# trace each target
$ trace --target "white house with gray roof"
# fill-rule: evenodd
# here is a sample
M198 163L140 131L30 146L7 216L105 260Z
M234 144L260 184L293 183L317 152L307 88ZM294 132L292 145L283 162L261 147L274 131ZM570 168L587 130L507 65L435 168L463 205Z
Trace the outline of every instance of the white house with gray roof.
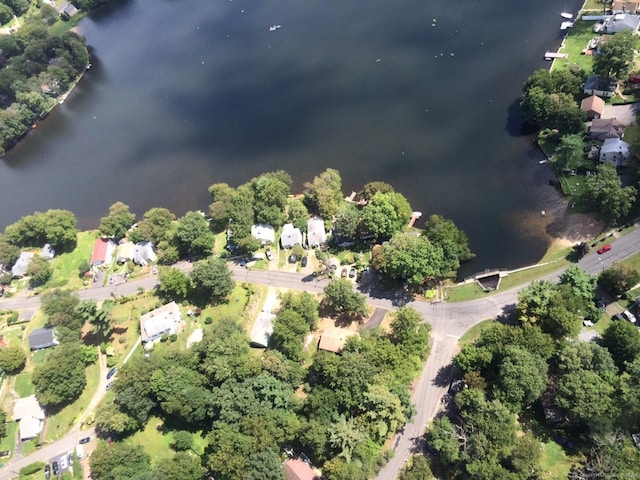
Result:
M37 437L42 431L45 415L44 411L40 405L35 395L17 399L13 410L14 420L19 422L19 432L20 440L23 441Z
M296 245L302 245L302 234L299 228L293 227L295 226L291 223L283 225L280 241L282 248L287 249L291 248Z
M182 323L182 319L180 310L178 306L175 302L171 302L141 316L140 319L140 329L142 342L151 344L165 334L171 335L177 332Z
M308 219L307 224L307 240L309 248L314 248L319 247L325 244L326 240L326 232L324 226L324 221L320 216L315 216Z
M627 166L631 152L630 145L626 142L618 138L607 138L601 147L599 161L602 163L612 163L617 167L622 167Z

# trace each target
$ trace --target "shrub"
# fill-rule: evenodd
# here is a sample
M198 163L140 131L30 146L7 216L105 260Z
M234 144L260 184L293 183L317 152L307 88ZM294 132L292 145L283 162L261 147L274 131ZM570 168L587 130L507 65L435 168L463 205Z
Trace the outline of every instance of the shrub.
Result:
M171 342L176 342L178 337L177 334L173 333L175 334L171 334L170 339Z
M185 451L191 449L193 444L193 437L191 433L187 431L182 430L174 432L173 437L174 438L171 444L171 448L176 451Z
M28 465L24 467L20 470L20 477L25 476L32 475L40 471L44 468L45 464L42 462L35 462L33 463Z
M206 317L206 318L204 322L204 323L208 325L212 323L213 322L213 318L211 317Z
M165 342L169 339L169 335L165 333L161 335L160 340L161 342Z
M7 325L12 325L18 322L19 318L19 316L18 312L14 311L9 315L9 316L7 320Z

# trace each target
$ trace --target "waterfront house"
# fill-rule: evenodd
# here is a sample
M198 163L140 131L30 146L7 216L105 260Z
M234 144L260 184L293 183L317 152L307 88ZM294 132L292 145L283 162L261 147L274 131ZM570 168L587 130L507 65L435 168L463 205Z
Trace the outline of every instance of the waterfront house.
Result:
M626 127L614 118L610 118L604 119L600 118L598 119L594 119L587 128L589 138L597 140L603 141L609 138L622 138Z
M611 138L605 140L600 150L600 155L599 159L600 163L612 163L617 167L622 167L627 166L631 151L629 144L620 139L615 138Z
M40 405L35 395L17 399L14 405L13 414L14 420L19 422L19 436L21 441L28 440L36 437L41 433L45 417L44 411Z
M587 116L587 120L597 119L601 117L604 111L605 103L603 99L595 95L592 95L582 100L581 105L581 110L585 111Z
M59 343L57 339L55 334L55 330L51 327L45 327L34 330L30 335L28 340L29 344L30 350L40 350L52 347Z
M94 267L105 264L110 264L112 261L114 252L116 248L116 244L110 239L102 238L98 238L94 243L92 252L91 261L91 265Z
M58 8L58 12L62 17L69 18L69 19L76 15L79 11L79 9L69 2L65 2Z
M178 306L175 302L171 302L145 314L140 317L140 323L141 341L145 344L151 344L162 337L165 334L170 335L176 333L182 324L182 319L180 310Z
M636 15L628 13L619 13L607 17L603 22L602 31L603 33L612 34L618 33L624 31L629 31L633 33L637 33L640 26L640 17Z
M326 232L324 226L324 221L321 217L315 216L308 219L307 224L307 240L309 248L314 248L319 247L325 244L326 240Z
M13 266L11 270L13 277L17 278L21 278L25 276L30 262L34 255L34 252L21 252L19 257Z
M145 241L143 242L139 242L134 245L133 252L133 259L134 263L140 266L144 266L156 260L157 256L154 249L154 245L149 241Z
M273 244L275 241L275 233L274 229L271 225L261 224L254 224L251 228L251 236L260 242L261 245Z
M296 245L302 245L302 234L299 228L294 227L293 223L289 223L284 225L281 233L280 242L283 249L291 248Z
M608 78L595 75L589 75L585 83L582 85L583 91L586 95L596 95L600 97L608 98L612 97L614 92L617 87L617 81Z

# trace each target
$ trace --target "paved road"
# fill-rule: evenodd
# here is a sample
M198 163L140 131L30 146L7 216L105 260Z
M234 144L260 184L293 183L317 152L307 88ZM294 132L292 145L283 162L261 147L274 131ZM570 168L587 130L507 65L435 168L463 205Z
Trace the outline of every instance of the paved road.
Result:
M427 425L440 410L442 396L447 390L450 379L449 368L457 347L457 341L461 335L478 322L498 316L514 308L520 287L497 293L489 297L466 302L452 303L440 302L434 303L415 301L407 297L403 291L392 292L382 290L366 280L357 287L367 296L369 305L385 309L394 309L401 305L409 305L422 314L425 320L432 325L432 352L425 364L421 375L415 384L412 398L416 408L416 416L392 441L396 454L378 474L378 480L394 480L408 456L421 448L420 439ZM317 279L312 276L291 272L246 269L235 265L230 265L235 281L253 283L312 292L321 292L328 283L328 279ZM640 229L636 229L616 240L612 239L613 250L602 255L596 255L595 248L578 263L588 272L597 273L640 250ZM151 276L123 284L92 288L79 291L78 296L83 299L106 299L115 296L135 294L141 289L151 289L157 287L157 277ZM13 472L32 462L47 459L73 448L81 436L94 435L86 431L82 433L73 432L58 441L11 465ZM0 309L37 309L41 300L37 297L0 299ZM0 480L8 480L15 475L7 466L0 470ZM560 270L543 278L554 280L560 275ZM185 271L190 270L192 264L182 263L178 267Z

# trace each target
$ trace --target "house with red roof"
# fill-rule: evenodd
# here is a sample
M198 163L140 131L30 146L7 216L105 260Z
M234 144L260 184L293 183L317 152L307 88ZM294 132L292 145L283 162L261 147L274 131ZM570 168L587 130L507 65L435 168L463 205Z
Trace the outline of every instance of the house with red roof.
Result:
M320 478L307 462L299 458L294 458L287 460L284 464L284 469L287 480L316 480Z
M107 264L111 263L113 259L113 255L116 248L116 244L110 239L102 238L98 238L94 243L92 252L91 261L91 265L95 267L100 265Z

